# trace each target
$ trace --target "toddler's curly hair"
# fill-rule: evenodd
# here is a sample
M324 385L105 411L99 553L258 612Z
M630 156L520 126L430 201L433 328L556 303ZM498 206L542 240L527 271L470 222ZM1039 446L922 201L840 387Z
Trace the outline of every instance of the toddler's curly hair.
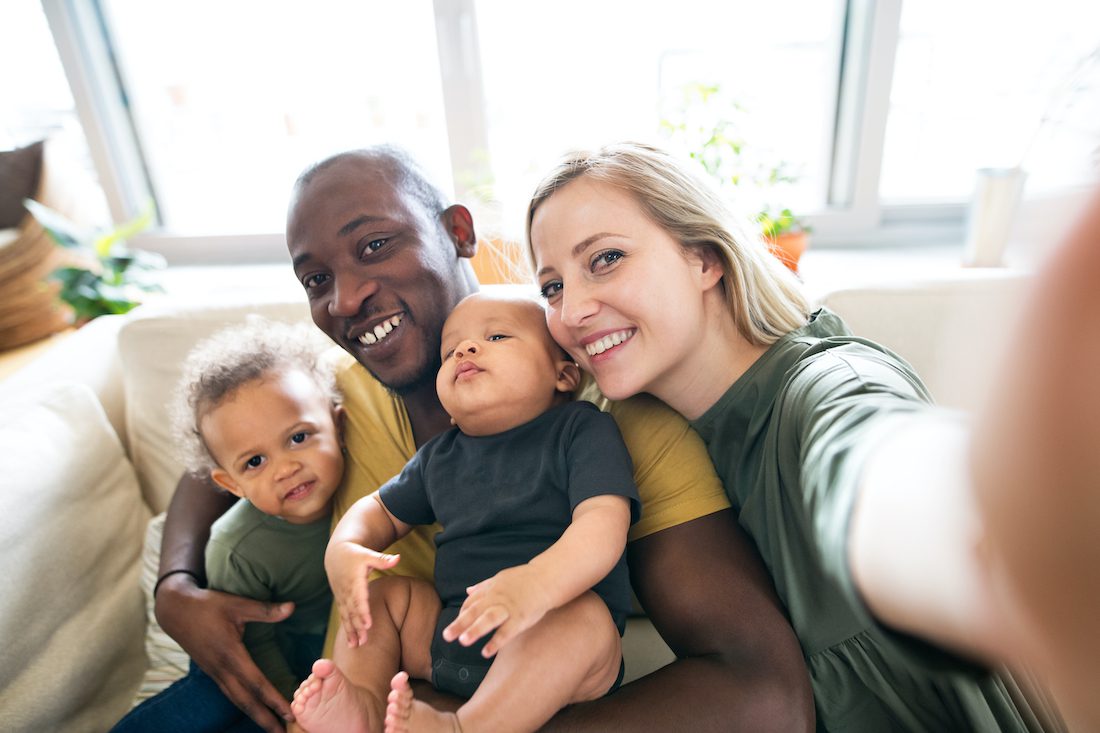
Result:
M206 474L217 465L199 430L201 419L244 385L266 375L284 370L297 370L312 377L323 392L337 405L340 401L333 360L323 356L332 347L310 323L290 324L250 315L243 324L229 326L198 342L182 363L181 376L173 395L170 411L173 437L187 471L199 474Z

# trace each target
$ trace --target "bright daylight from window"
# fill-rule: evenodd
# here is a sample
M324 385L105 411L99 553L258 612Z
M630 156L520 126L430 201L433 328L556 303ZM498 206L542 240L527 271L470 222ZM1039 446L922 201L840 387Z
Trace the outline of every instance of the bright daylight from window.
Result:
M4 76L5 105L0 134L9 147L61 130L81 143L79 122L93 113L75 106L68 84L89 84L95 104L126 100L111 127L88 137L94 162L115 211L133 211L138 203L114 191L111 176L128 176L157 201L165 237L281 233L289 185L305 165L331 152L389 140L410 149L491 227L515 239L532 182L565 150L621 139L648 140L704 160L747 213L790 208L838 241L880 225L882 212L919 204L946 204L959 223L978 167L1024 165L1034 190L1053 190L1095 179L1100 141L1100 4L1065 0L1008 4L986 0L783 0L764 2L562 0L551 5L489 0L414 0L398 3L322 0L310 3L102 0L74 22L74 33L58 33L56 19L70 12L66 3L8 0L2 12L24 31L0 53L26 73ZM97 33L116 65L85 63L72 50ZM49 13L53 13L53 38L85 79L66 78L50 41ZM111 159L115 140L132 140L136 163Z

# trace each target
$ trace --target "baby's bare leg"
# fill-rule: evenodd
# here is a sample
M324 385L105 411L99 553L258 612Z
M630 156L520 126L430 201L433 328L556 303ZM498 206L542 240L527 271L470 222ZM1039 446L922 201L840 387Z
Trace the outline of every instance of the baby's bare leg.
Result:
M369 589L373 624L369 631L366 645L353 648L347 646L342 633L337 635L333 661L321 660L315 663L313 673L297 691L291 708L301 726L312 733L323 733L341 731L377 733L383 729L386 700L392 678L400 667L419 677L430 676L430 642L440 610L440 603L433 587L422 581L396 576L373 581Z
M538 623L517 637L501 650L475 695L455 713L442 712L414 699L404 676L394 679L386 721L386 733L401 733L405 731L438 731L442 733L485 731L535 731L567 704L599 698L609 691L618 674L621 661L621 639L604 602L592 592L587 592L570 603L549 613Z

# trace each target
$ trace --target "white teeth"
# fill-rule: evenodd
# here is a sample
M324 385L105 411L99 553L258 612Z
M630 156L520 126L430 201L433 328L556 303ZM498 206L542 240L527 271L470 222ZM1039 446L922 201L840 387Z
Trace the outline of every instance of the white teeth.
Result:
M373 330L362 334L358 339L362 344L371 345L375 344L384 339L402 320L402 315L398 314L375 326Z
M633 328L612 333L605 336L598 340L586 345L586 351L591 357L602 353L607 350L628 340L634 335L635 331Z

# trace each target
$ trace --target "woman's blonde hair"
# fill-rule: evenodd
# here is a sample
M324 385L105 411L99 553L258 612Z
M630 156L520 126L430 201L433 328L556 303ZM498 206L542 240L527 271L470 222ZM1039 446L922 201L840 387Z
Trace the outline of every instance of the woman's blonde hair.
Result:
M797 278L768 251L764 242L737 218L713 187L664 151L644 143L624 142L605 146L597 150L570 153L538 186L529 203L526 220L527 246L532 259L531 226L536 210L560 188L582 176L611 185L630 194L648 217L680 243L685 252L697 255L708 249L718 257L723 269L722 285L731 314L741 335L753 345L769 345L787 333L806 325L809 307Z

